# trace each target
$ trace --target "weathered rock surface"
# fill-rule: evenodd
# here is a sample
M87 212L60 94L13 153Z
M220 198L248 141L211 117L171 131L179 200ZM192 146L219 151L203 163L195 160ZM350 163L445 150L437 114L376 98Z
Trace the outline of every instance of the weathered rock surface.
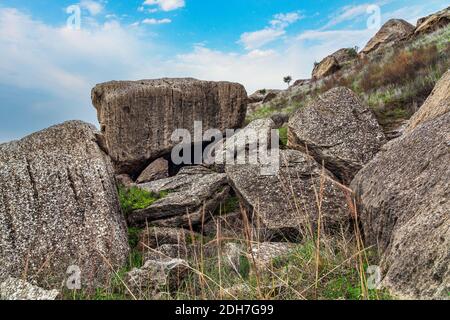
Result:
M153 226L168 227L187 227L201 224L203 220L207 221L217 208L229 195L229 188L227 184L227 178L225 174L219 174L202 167L186 167L181 170L177 176L144 184L138 185L137 187L157 194L163 191L171 192L165 197L156 202L148 208L132 212L128 217L128 221L131 225L143 227L148 223Z
M194 121L202 121L203 131L213 128L221 130L239 128L244 124L247 105L247 95L243 86L239 84L226 82L211 82L192 79L157 79L159 80L125 81L115 81L97 85L92 91L92 101L97 110L98 117L105 140L106 148L115 163L119 173L125 173L136 175L140 173L150 161L158 158L169 152L175 144L171 139L172 133L177 129L188 129L193 136Z
M366 241L366 245L375 245L382 254L382 266L385 285L395 294L404 298L447 298L450 287L450 119L450 113L424 123L409 133L391 142L366 166L358 174L352 183L352 188L355 192Z
M263 270L269 268L274 260L275 259L280 259L289 255L295 247L295 245L291 243L287 243L279 242L280 243L272 242L264 242L262 243L257 243L252 246L251 253L248 254L249 259L254 260L258 269Z
M328 56L315 66L312 73L312 78L316 80L324 78L333 74L339 70L344 66L352 61L357 60L358 56L353 49L347 48L343 48Z
M391 19L385 23L372 39L368 42L366 46L362 49L361 54L364 55L370 54L380 49L385 48L397 43L410 37L414 33L415 27L409 23L404 20L400 19Z
M219 142L216 146L215 163L218 167L223 166L227 166L237 164L244 164L253 161L256 163L260 162L259 148L265 145L269 148L271 141L271 133L274 128L275 130L275 123L270 119L259 119L252 122L243 129L238 131L233 136Z
M57 286L67 277L66 272L69 266L76 265L81 269L82 284L86 286L101 285L104 280L108 279L112 268L105 262L105 258L116 269L126 263L129 249L125 222L120 210L113 168L109 159L101 150L96 141L96 132L93 126L77 121L70 121L33 134L21 140L0 145L0 277L7 275L20 278L25 274L29 280L45 288Z
M418 20L417 25L415 32L415 35L419 35L424 34L431 33L446 26L450 23L450 7L447 8L440 11Z
M162 179L170 177L169 176L169 164L167 160L163 158L159 158L151 163L140 175L136 181L137 184L147 183L153 181Z
M248 97L248 103L252 104L261 102L264 103L270 102L272 100L281 92L281 90L267 89L263 89L257 91Z
M41 288L19 279L8 277L6 280L0 283L0 300L55 300L59 296L59 292L56 290L45 290Z
M340 68L339 64L336 58L332 56L327 56L329 57L324 58L321 62L315 65L312 74L312 78L316 80L329 76L334 73L338 71Z
M268 241L282 239L295 240L302 235L316 233L319 216L319 211L315 192L319 192L321 183L323 182L322 200L320 213L323 229L329 233L348 227L351 216L347 203L348 193L343 187L334 181L334 176L318 164L313 158L298 151L290 150L280 150L281 163L278 175L268 176L261 175L261 165L239 165L226 167L230 183L236 192L250 209L249 216L255 217L254 225L259 227L258 233L261 238Z
M131 187L135 185L135 184L132 178L127 174L123 174L119 175L116 175L116 181L119 186L126 187Z
M409 132L411 131L421 124L434 119L446 113L450 112L450 71L447 71L436 85L432 93L431 94L416 114L413 115L407 128L406 131Z
M273 115L272 114L271 118L274 123L274 128L278 129L284 126L289 120L289 115L287 114L281 113L277 113Z
M196 238L197 234L191 234L191 232L184 229L178 228L151 227L148 227L142 231L139 237L139 246L141 249L141 251L145 251L146 248L150 248L155 249L161 246L166 245L181 245L186 246L192 236Z
M142 268L133 270L127 273L125 280L129 289L131 295L136 299L161 299L163 294L169 294L178 288L184 279L189 273L190 269L186 260L160 257L153 260L148 260Z
M350 183L355 174L369 161L373 158L385 142L385 137L382 129L371 110L364 106L356 95L349 89L341 87L332 89L321 96L315 101L304 108L298 110L291 118L289 124L289 141L288 146L310 154L320 163L324 162L326 168L332 172L346 184Z

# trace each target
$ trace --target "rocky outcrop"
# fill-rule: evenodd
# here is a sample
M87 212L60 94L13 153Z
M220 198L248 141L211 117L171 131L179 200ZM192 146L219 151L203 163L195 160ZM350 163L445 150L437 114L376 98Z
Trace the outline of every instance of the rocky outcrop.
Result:
M126 173L136 176L152 161L171 151L176 143L171 140L171 136L176 129L187 129L193 134L195 121L202 121L203 131L213 128L221 130L240 128L243 124L245 119L247 103L247 95L243 86L239 84L226 82L211 82L192 79L159 79L157 80L127 81L115 81L97 85L92 91L92 101L97 110L98 117L105 140L105 147L115 163L119 173Z
M358 55L355 49L348 48L344 48L339 50L323 59L321 62L316 64L313 70L312 74L312 78L316 80L324 78L329 76L333 74L339 70L346 65L357 59Z
M366 166L357 175L351 185L356 195L361 223L362 222L367 246L376 246L382 255L383 283L394 294L403 298L447 298L450 287L450 221L449 217L450 209L450 165L450 113L446 113L417 127L412 131L391 142Z
M315 80L321 79L331 75L339 70L340 68L339 64L336 58L332 56L329 56L325 58L319 63L315 64L312 74L312 78Z
M311 155L320 163L324 162L325 167L345 183L349 184L354 176L367 162L371 160L385 142L385 136L372 111L365 107L356 95L350 89L339 87L331 90L322 95L312 103L304 108L298 110L291 118L289 122L289 147L305 152Z
M266 89L262 89L257 91L248 97L248 103L252 104L261 102L262 103L267 103L277 97L277 96L281 91L282 90L277 90L269 89L271 90Z
M227 166L227 174L233 188L249 209L248 215L255 218L253 224L261 230L257 231L261 238L267 241L283 239L289 239L296 240L306 234L312 236L317 230L319 214L321 218L321 226L329 233L348 227L351 216L347 202L348 195L346 190L339 184L335 182L332 174L325 170L311 157L298 151L290 150L280 150L281 163L278 175L261 175L261 165L254 164ZM316 192L320 193L321 203L319 207L316 196Z
M416 29L415 30L415 35L420 35L424 34L431 33L439 29L446 27L450 22L450 7L447 8L440 11L418 20Z
M145 170L141 173L136 181L137 184L147 183L153 181L168 178L169 174L169 165L168 161L163 158L159 158L151 163Z
M184 227L188 228L192 225L198 225L208 220L218 207L229 195L229 188L227 184L227 178L225 174L219 174L202 167L184 167L177 176L136 186L139 188L157 194L167 190L169 194L156 202L148 208L134 211L128 217L129 225L143 227L148 223L153 226L168 227Z
M409 23L404 20L400 19L391 19L382 26L382 27L376 34L367 44L361 51L361 55L367 55L375 52L381 49L389 47L399 42L409 38L414 33L415 27Z
M69 266L76 266L80 267L82 284L88 287L105 284L114 268L121 268L127 259L129 249L125 222L120 210L112 164L97 143L95 127L82 122L72 121L43 130L18 141L0 145L0 279L6 275L23 279L24 274L28 280L45 288L59 287L64 280Z
M0 283L0 300L55 300L59 296L59 292L56 290L45 290L41 288L19 279L8 277L6 280Z
M450 112L450 70L445 73L441 79L436 85L433 91L417 113L413 115L407 128L406 131L409 132L411 131L421 124L434 119L446 113Z

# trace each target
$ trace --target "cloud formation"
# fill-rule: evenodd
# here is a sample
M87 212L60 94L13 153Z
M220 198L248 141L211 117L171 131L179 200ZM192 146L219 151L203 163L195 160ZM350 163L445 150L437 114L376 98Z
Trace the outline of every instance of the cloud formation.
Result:
M251 32L246 32L241 35L239 42L248 50L252 50L260 48L278 39L282 36L286 34L286 28L290 25L296 22L303 17L297 12L285 13L287 14L279 13L281 14L276 14L270 22L268 26L263 29L257 31Z
M152 6L157 6L163 11L171 11L185 7L185 1L183 0L146 0L143 4L143 5Z

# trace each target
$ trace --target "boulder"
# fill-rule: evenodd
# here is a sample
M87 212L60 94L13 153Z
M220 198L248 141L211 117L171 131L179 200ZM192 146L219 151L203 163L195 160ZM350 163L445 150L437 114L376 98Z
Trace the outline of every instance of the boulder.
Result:
M277 96L281 91L282 90L268 89L263 89L257 91L248 97L248 102L249 104L262 103L267 103L277 97Z
M315 65L312 73L312 77L314 80L318 80L324 78L333 74L339 70L340 68L339 64L336 58L332 56L329 56L325 58L320 62Z
M275 113L275 114L271 116L271 118L274 123L274 128L282 128L289 120L289 115L284 113Z
M447 71L436 85L433 91L419 110L411 119L406 131L409 132L413 130L418 126L423 123L434 119L446 113L450 112L450 70Z
M446 299L450 290L450 221L449 217L450 209L450 165L450 112L420 125L412 131L386 145L378 155L358 173L351 185L355 193L360 217L365 235L366 245L377 247L382 257L381 265L384 279L383 283L396 296L403 298L437 299L441 298Z
M267 93L262 101L263 104L269 103L271 101L275 99L278 95L280 91L281 90L271 90L271 91Z
M209 220L219 206L229 195L229 189L226 175L216 173L203 167L186 167L181 170L177 176L152 182L145 184L137 185L138 188L158 194L164 191L170 192L167 196L157 201L148 208L134 211L128 217L129 224L133 226L144 227L149 223L151 226L170 227L183 227L188 228L192 225L198 225Z
M292 252L295 247L295 244L283 242L265 242L261 243L257 243L252 245L251 251L248 255L250 261L255 261L256 265L259 270L266 270L270 268L274 260L283 258L288 256Z
M145 170L141 173L136 181L137 184L140 184L162 179L167 178L168 178L169 174L169 164L167 160L163 158L159 158L151 163Z
M95 127L79 121L70 121L33 134L20 140L0 145L0 279L7 275L30 281L45 288L60 287L62 281L66 280L68 267L75 266L80 268L82 284L87 287L102 285L109 279L112 272L126 264L129 250L125 220L120 210L113 168L111 161L98 145Z
M344 48L337 51L323 59L320 63L316 64L313 70L312 78L316 80L324 78L329 76L333 74L339 70L346 65L358 58L358 54L356 53L354 49L348 48ZM303 86L304 82L301 83Z
M135 299L144 300L157 300L163 298L163 294L169 295L172 292L176 291L182 283L185 278L189 275L190 269L188 263L182 259L167 258L161 257L153 260L146 261L143 267L139 269L136 268L126 274L125 281L129 290L129 292Z
M248 102L249 104L258 103L263 101L266 94L267 94L267 90L266 89L262 89L255 92L249 96L248 97Z
M450 22L450 7L447 8L440 11L418 20L416 29L415 30L415 35L419 35L431 33L447 26Z
M92 91L92 101L97 111L98 117L105 140L105 147L116 165L117 173L126 173L136 176L144 169L149 162L169 153L176 143L171 140L171 136L176 129L186 129L193 135L195 121L202 121L203 131L214 128L220 130L240 128L244 124L247 105L247 95L243 86L235 83L202 81L193 79L160 79L156 80L126 81L114 81L97 85Z
M392 46L392 45L409 38L414 33L415 27L409 23L404 20L400 19L391 19L385 23L382 27L376 34L367 44L361 51L361 54L364 56L375 52L381 49Z
M335 231L348 228L351 217L348 202L349 195L346 189L334 180L334 176L317 163L313 158L301 152L293 150L280 150L280 168L277 175L261 175L261 168L259 164L227 166L226 171L231 185L248 208L248 215L253 218L253 224L260 239L268 241L277 240L297 240L305 234L311 236L316 233L319 216L321 216L321 226L328 233L334 233ZM317 202L316 191L321 194L321 211Z
M124 187L128 188L134 186L135 184L132 178L127 174L123 174L119 175L116 175L116 181L118 185Z
M362 104L359 98L349 88L339 87L330 90L305 107L298 110L289 120L288 147L305 152L311 155L320 163L324 162L326 168L346 184L349 184L354 176L367 162L371 160L385 142L385 137L382 129L371 110Z
M198 234L190 232L184 229L171 228L157 227L149 227L142 231L139 237L139 248L144 251L148 248L156 249L164 245L181 245L185 246L189 242L191 237L198 238L199 236Z
M56 290L46 290L44 289L22 280L10 277L9 276L6 280L0 283L0 300L55 300L59 296L59 292Z
M232 165L253 162L259 163L261 159L259 151L259 148L265 145L269 149L271 142L271 134L275 127L275 123L270 119L259 119L252 122L242 130L239 130L232 136L219 142L216 146L215 159L215 165L219 168Z

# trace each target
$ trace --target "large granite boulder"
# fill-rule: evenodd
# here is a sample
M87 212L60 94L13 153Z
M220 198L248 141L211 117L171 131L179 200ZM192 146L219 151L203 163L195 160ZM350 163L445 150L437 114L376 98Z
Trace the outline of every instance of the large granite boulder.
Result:
M358 55L355 49L347 48L343 48L324 58L321 62L316 64L313 70L312 74L312 78L316 80L332 75L346 65L357 59Z
M194 140L194 121L202 121L203 131L213 128L221 130L239 128L244 124L247 104L247 93L242 85L234 83L201 81L193 79L157 79L159 80L125 81L115 81L97 85L92 91L92 101L97 110L98 117L105 140L105 147L115 163L119 173L128 173L136 176L152 161L171 151L175 144L170 138L176 129L185 129L189 130Z
M450 112L450 70L445 73L441 79L436 85L433 91L419 110L410 120L409 124L406 129L407 132L414 130L418 126L423 123L429 121L446 113Z
M383 283L393 294L402 298L447 298L450 291L450 136L450 112L417 127L412 131L391 142L366 166L357 175L351 185L356 195L358 210L363 227L367 246L376 246L382 255Z
M401 19L392 19L387 21L376 34L367 44L361 51L361 55L365 55L373 53L381 49L389 47L399 42L409 38L414 33L415 27L406 21Z
M230 183L235 191L249 209L248 215L253 218L253 224L258 230L256 231L261 238L268 241L277 240L297 240L305 235L312 236L317 232L319 217L321 217L321 226L326 232L331 233L335 231L348 228L351 217L351 212L348 206L348 199L350 195L345 187L334 181L334 176L326 170L311 157L301 152L293 150L280 150L280 169L277 175L261 175L261 165L254 164L227 166L226 170Z
M66 273L70 265L80 267L82 285L89 286L103 285L112 272L111 267L120 268L126 263L129 251L125 221L120 210L112 164L106 154L102 151L97 143L96 132L93 126L77 121L71 121L33 134L21 140L0 145L0 278L7 276L21 278L25 275L27 279L45 288L59 287L68 276Z
M385 142L385 137L382 129L371 110L364 106L358 97L350 89L339 87L330 90L304 108L298 110L291 118L289 122L289 147L302 151L311 155L320 163L324 162L325 167L345 183L349 184L354 176L367 162L371 160Z
M416 29L415 30L415 35L418 35L430 33L445 27L450 23L450 7L447 8L440 11L425 17L418 20Z
M169 192L167 196L157 201L149 207L144 209L136 210L129 214L128 221L131 226L144 227L148 224L152 226L167 227L183 227L188 228L192 225L198 225L204 222L208 221L218 207L229 195L229 188L227 184L227 178L225 174L216 173L206 168L200 167L186 167L181 170L177 176L152 182L145 184L137 185L137 187L152 193L158 194L165 191Z

